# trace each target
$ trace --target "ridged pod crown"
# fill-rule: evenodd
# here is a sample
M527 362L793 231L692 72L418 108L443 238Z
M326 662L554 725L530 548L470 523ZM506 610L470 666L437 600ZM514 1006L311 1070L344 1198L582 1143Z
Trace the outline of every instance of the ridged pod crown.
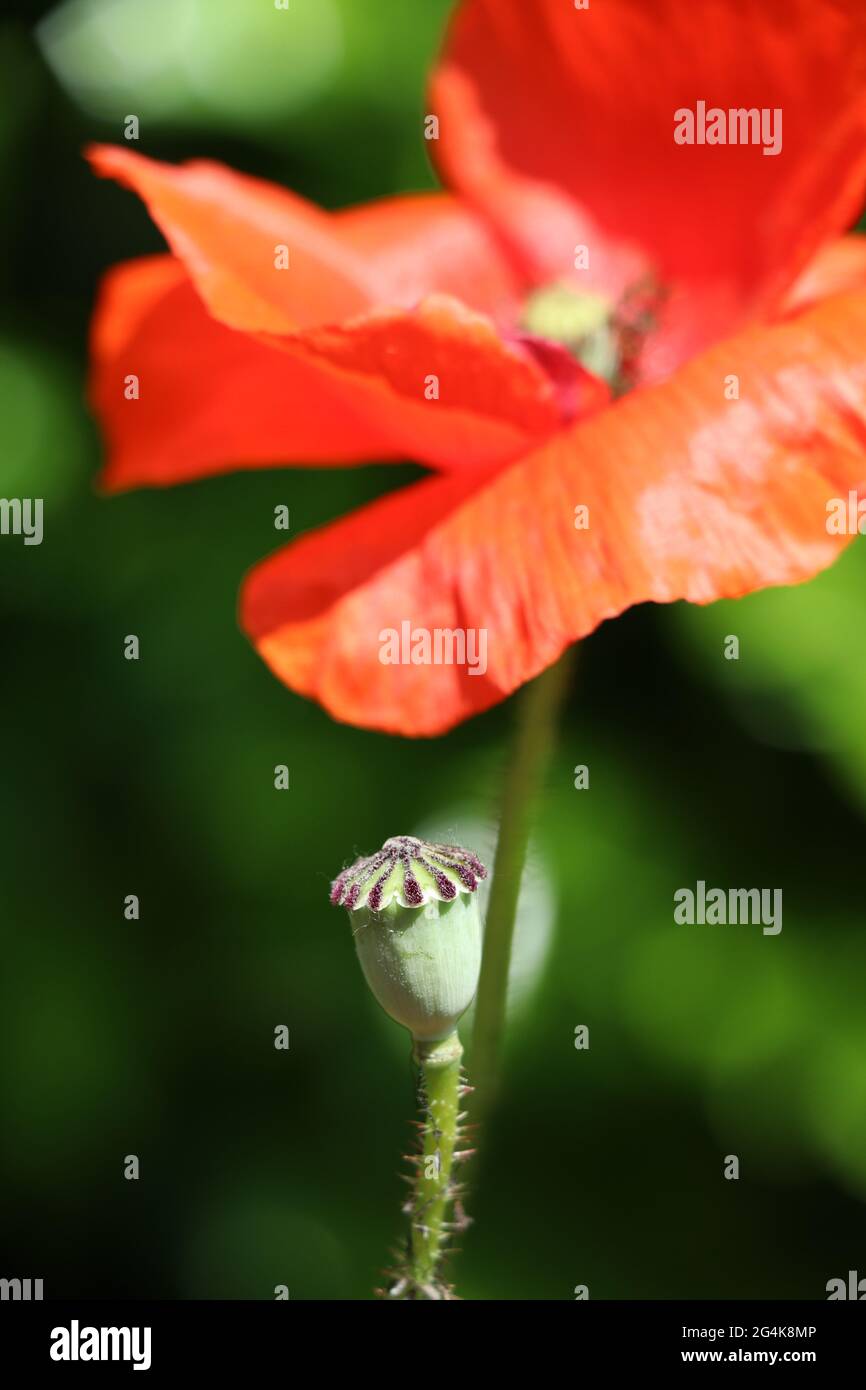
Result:
M416 908L436 900L450 902L461 892L475 892L479 880L486 877L486 869L474 853L459 846L426 842L410 835L390 837L376 854L358 859L332 882L331 903L352 910L366 908L377 914L394 902L405 908Z

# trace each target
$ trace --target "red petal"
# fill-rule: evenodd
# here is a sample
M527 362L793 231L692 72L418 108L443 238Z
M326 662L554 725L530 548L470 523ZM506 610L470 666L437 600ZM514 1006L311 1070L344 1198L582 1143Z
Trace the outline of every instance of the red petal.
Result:
M228 328L209 316L179 261L165 255L117 267L105 278L93 322L91 399L109 445L105 483L112 488L174 483L238 467L297 462L310 464L412 458L443 466L463 467L512 459L556 428L559 416L555 385L529 355L504 345L487 322L450 300L428 301L415 312L372 315L339 329L316 331L274 345ZM425 400L425 378L430 372L440 375L440 399ZM125 399L125 379L133 374L139 377L139 399Z
M306 325L334 321L360 312L378 299L377 286L366 274L361 260L335 236L329 216L304 200L276 186L237 173L221 165L203 161L172 167L118 147L96 146L87 153L95 172L118 180L140 194L175 254L182 260L212 315L228 325L248 331L291 332ZM277 268L280 247L288 248L288 269Z
M821 243L851 224L862 201L866 167L866 8L861 0L740 0L731 5L714 0L605 0L580 10L565 0L464 0L453 24L443 66L434 79L432 109L440 118L440 141L432 146L448 183L480 207L510 244L529 274L572 275L574 239L585 242L615 285L629 248L637 245L673 293L665 318L666 331L647 370L655 376L775 302ZM674 142L675 113L702 100L711 108L782 110L782 149L770 157L757 144L681 145ZM532 206L545 193L557 216L535 217Z
M827 534L827 503L856 489L866 496L866 294L841 297L768 329L753 329L716 347L659 386L643 389L562 434L507 470L432 479L388 497L331 527L312 533L264 562L248 577L242 595L243 623L266 662L292 688L317 699L340 720L410 735L438 733L494 703L555 660L564 647L635 602L686 599L701 603L807 578L831 563L848 538ZM399 630L405 620L415 629L487 630L487 673L474 676L458 665L383 665L379 659L383 629ZM740 399L729 401L724 393L732 372L739 376ZM589 507L589 529L574 529L577 505Z
M436 70L431 81L431 103L442 115L443 136L434 149L434 157L444 181L461 192L468 204L494 229L525 292L529 287L572 277L577 246L592 248L589 266L578 276L581 286L617 299L631 282L639 278L648 268L647 259L638 242L599 228L588 207L563 188L521 173L505 162L498 144L496 126L481 106L479 90L465 71L454 63L446 63Z

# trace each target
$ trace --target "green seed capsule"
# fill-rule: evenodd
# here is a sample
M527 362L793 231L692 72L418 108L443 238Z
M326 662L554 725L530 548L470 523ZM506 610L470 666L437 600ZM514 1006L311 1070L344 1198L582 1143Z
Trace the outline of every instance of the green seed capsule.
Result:
M455 846L429 844L411 836L390 838L378 854L356 862L335 880L330 900L348 908L357 952L366 980L382 1008L421 1042L447 1038L475 995L480 970L482 933L475 888L487 872L474 854Z

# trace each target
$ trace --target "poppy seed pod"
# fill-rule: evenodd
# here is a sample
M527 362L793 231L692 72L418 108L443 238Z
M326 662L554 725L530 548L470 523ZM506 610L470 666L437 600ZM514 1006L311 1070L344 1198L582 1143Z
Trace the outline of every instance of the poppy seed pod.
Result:
M410 836L391 837L377 854L357 861L339 875L332 885L331 902L349 910L356 950L366 979L381 1007L421 1043L448 1038L475 995L481 963L481 928L476 891L478 881L486 876L486 869L472 852L453 845L432 844Z

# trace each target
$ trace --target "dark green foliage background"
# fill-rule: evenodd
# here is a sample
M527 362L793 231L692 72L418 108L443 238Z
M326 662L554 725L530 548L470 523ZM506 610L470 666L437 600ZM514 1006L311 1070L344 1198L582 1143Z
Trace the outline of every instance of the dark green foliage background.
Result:
M171 159L205 154L285 183L329 207L432 183L420 134L424 78L448 8L443 0L332 0L343 48L307 100L282 110L268 44L250 40L248 110L225 117L217 88L203 108L179 95L168 117L149 116L147 79L101 118L80 98L101 72L95 39L74 60L39 50L32 29L47 7L7 4L0 29L0 185L3 197L0 496L44 496L47 528L41 548L0 538L2 993L0 1275L44 1277L47 1295L269 1298L282 1282L296 1299L368 1297L399 1228L398 1156L406 1147L413 1092L405 1037L381 1016L363 986L344 917L327 905L327 882L349 857L432 817L460 826L470 814L492 824L514 701L436 742L394 740L337 725L272 679L237 629L234 604L242 572L275 547L273 506L288 504L295 535L417 475L415 467L248 472L180 488L101 498L94 488L101 445L83 404L86 328L97 277L108 264L162 245L136 199L88 175L79 153L88 138L120 140L124 114L141 115L143 151ZM700 610L639 608L584 643L540 820L537 845L558 902L554 936L533 992L510 1027L505 1098L490 1133L457 1277L465 1298L568 1299L579 1282L595 1297L823 1297L827 1279L866 1265L866 1033L863 914L866 789L866 560L860 540L833 571L809 585ZM699 878L716 885L782 887L785 930L774 939L751 927L675 927L671 894ZM207 43L255 11L252 0L223 0L208 12ZM305 0L292 0L313 49L317 22ZM124 895L141 895L141 921L123 920ZM740 662L722 660L725 634L741 636ZM124 1154L141 1157L140 1182L122 1179ZM140 635L141 661L122 659L123 636ZM273 766L291 766L291 791L273 790ZM590 765L590 791L573 790L573 766ZM271 1045L277 1023L292 1030L288 1054ZM574 1051L574 1026L590 1025L590 1051ZM728 1153L740 1155L741 1181L722 1178Z

